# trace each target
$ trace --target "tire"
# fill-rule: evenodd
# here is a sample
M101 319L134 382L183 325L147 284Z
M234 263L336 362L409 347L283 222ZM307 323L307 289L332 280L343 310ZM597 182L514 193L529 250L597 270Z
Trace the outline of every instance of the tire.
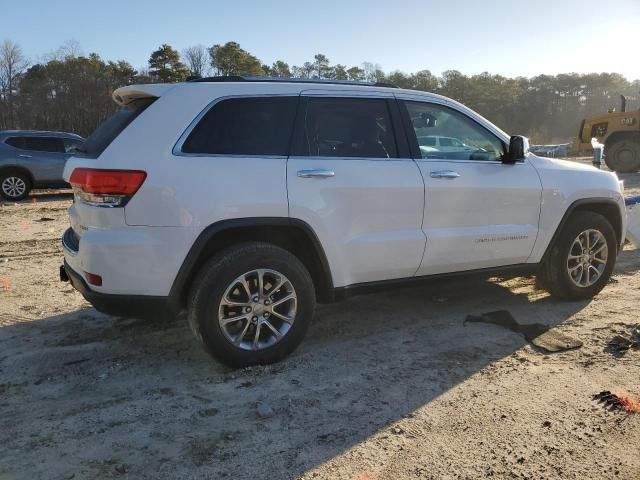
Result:
M0 196L10 201L17 201L22 200L27 197L32 187L32 184L29 176L22 172L13 170L0 172Z
M267 243L249 242L227 248L211 258L198 274L191 288L188 300L188 320L193 332L213 357L231 367L240 368L252 365L274 363L284 358L296 348L304 337L312 319L315 307L315 292L312 279L308 271L299 259L284 249ZM261 299L255 301L259 291L258 280L261 276L262 280ZM236 321L232 321L223 326L223 320L242 317ZM280 334L279 339L266 321ZM259 329L257 342L254 333ZM247 308L251 309L251 313L245 313ZM252 295L247 295L247 287ZM289 318L289 322L282 319Z
M570 300L579 300L590 299L599 293L607 283L613 270L617 254L617 240L613 228L606 218L594 212L580 211L571 215L541 266L538 276L539 283L555 297ZM601 251L593 255L582 255L581 247L588 241L591 252ZM589 265L593 266L585 269L582 265Z
M632 173L640 170L640 138L620 138L605 147L605 163L610 169L618 173Z

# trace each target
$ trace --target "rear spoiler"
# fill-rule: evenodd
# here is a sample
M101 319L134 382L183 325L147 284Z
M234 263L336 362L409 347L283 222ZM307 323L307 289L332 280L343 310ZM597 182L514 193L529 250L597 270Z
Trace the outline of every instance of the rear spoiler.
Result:
M161 96L177 84L141 84L139 85L131 85L119 88L114 91L112 95L113 100L120 106L125 106L136 100L144 98L157 98Z

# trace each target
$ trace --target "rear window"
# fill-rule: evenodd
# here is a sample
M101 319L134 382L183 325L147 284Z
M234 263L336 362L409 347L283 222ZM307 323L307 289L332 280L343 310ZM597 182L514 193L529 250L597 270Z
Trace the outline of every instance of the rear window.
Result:
M213 106L202 118L193 129L184 142L182 152L192 154L261 155L286 156L288 152L298 99L298 97L253 97L249 98L234 98L221 101Z
M5 143L19 149L35 151L58 153L63 153L65 150L64 143L60 138L36 136L38 137L11 137L6 139Z
M157 98L147 98L138 100L117 111L109 117L88 137L84 146L79 146L75 151L78 156L93 158L97 158L133 120L154 102Z

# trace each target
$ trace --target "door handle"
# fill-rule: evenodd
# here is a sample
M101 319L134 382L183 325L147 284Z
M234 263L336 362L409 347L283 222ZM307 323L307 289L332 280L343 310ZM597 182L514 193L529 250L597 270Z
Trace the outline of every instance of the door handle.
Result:
M19 157L24 158L32 158L32 156L31 155L23 154L19 154Z
M335 172L331 170L321 169L311 169L307 170L301 170L297 172L297 176L301 178L330 178L335 176Z
M440 170L438 171L434 171L430 172L431 179L432 178L438 178L453 179L457 178L461 176L458 172L451 170Z

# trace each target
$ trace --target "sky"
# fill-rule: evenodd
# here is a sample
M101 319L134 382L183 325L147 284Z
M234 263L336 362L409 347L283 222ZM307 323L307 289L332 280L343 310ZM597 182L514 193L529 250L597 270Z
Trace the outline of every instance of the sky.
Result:
M366 61L379 64L387 73L396 70L411 72L426 69L437 75L450 68L473 75L484 71L509 76L533 76L539 74L606 72L618 72L630 79L640 79L640 0L396 0L280 0L184 0L180 1L114 0L0 0L0 41L8 39L18 43L33 64L70 39L77 41L85 54L96 52L105 60L127 59L136 69L146 66L150 53L165 42L180 50L198 43L207 46L235 41L266 64L282 58L292 66L312 60L315 53L327 54L332 64L359 65Z

